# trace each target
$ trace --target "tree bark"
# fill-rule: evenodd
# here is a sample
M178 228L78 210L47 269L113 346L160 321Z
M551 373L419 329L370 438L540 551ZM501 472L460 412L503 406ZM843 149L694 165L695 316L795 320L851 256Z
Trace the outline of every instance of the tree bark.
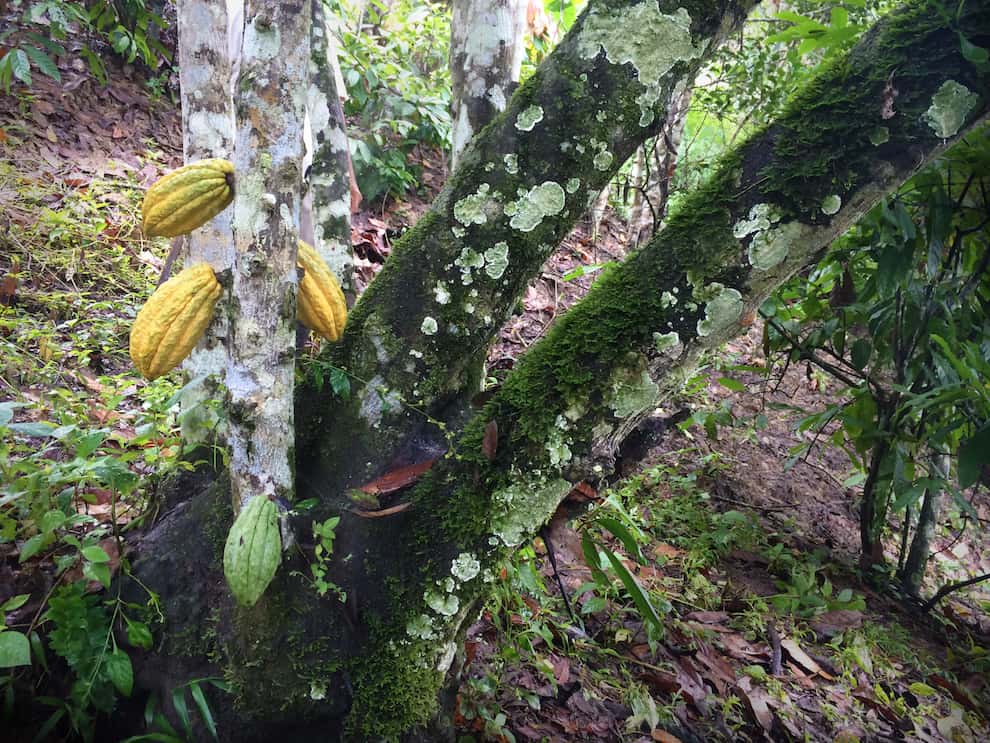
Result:
M346 466L353 449L323 449L321 471L301 456L298 467L327 473L308 487L323 497L318 512L342 516L330 576L347 591L347 603L320 597L293 572L308 574L306 540L290 555L255 608L234 608L216 580L217 535L226 534L222 478L206 494L178 508L146 539L135 567L139 579L163 596L169 614L162 663L179 654L172 677L192 672L190 658L216 662L238 695L240 707L224 708L223 732L232 740L263 739L265 728L249 721L253 718L282 731L310 723L314 730L344 729L350 740L396 738L426 723L435 711L436 693L453 659L461 636L488 590L498 560L532 535L576 482L599 479L610 469L617 446L638 420L679 387L701 352L742 331L773 288L811 262L883 196L988 115L990 76L961 57L958 32L980 47L990 44L986 21L990 0L967 3L953 28L946 27L932 0L916 0L882 21L844 58L831 65L794 98L784 115L724 158L708 182L687 197L665 227L644 249L600 278L589 293L523 358L482 412L467 424L445 457L401 500L409 506L389 517L368 519L354 513L332 478L330 461ZM401 252L393 263L406 272L403 292L380 289L360 310L344 355L354 352L362 335L382 341L383 319L414 311L422 282L438 264L422 268ZM471 194L487 179L484 136L426 221L431 235L459 192ZM939 91L949 78L966 90L954 112L944 109ZM339 421L312 421L310 435L332 437ZM418 336L407 348L450 358ZM481 444L493 420L499 429L494 452ZM461 262L487 293L483 267ZM885 117L890 85L898 90L894 115ZM398 348L382 344L385 369ZM517 99L506 112L514 122L521 107ZM293 525L303 535L313 515ZM533 102L525 88L520 94L523 109Z
M178 47L182 112L184 157L186 163L209 158L231 159L234 145L234 113L229 82L231 72L227 41L228 14L226 4L200 0L186 0L177 4L179 42ZM227 315L223 308L229 305L229 293L225 290L210 328L182 366L190 378L200 382L185 388L181 402L182 439L188 444L203 442L220 426L221 419L205 402L219 396L218 384L226 365L229 328ZM228 270L234 265L234 252L231 237L231 210L224 210L206 225L186 237L187 265L208 262L218 274Z
M303 217L300 229L302 238L311 243L337 278L349 299L353 299L353 256L351 242L351 194L350 183L351 163L346 125L334 71L336 66L325 9L322 2L313 2L313 8L311 60L307 101L307 146L311 159L308 175L309 187L304 198Z
M296 255L301 206L304 114L310 56L311 3L307 0L291 3L272 0L247 0L244 5L244 22L237 83L235 161L237 185L233 208L233 231L236 254L232 285L233 306L226 376L229 456L232 497L236 511L254 495L291 500L293 495L294 433L293 405L296 311Z
M934 538L939 515L942 496L941 489L928 488L925 492L910 549L901 574L901 586L909 595L917 597L920 593L928 561L931 554L931 544ZM950 467L950 459L949 455L932 452L930 463L933 477L948 481Z
M454 0L452 9L450 67L452 86L451 108L453 113L452 140L452 170L457 167L462 152L469 140L498 114L503 111L519 79L522 60L525 52L526 0Z

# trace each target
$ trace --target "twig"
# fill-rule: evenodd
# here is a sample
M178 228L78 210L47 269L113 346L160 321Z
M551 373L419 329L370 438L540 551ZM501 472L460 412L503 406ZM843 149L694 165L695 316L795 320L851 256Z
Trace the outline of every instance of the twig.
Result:
M956 591L981 582L990 579L990 573L986 573L976 577L943 586L933 597L923 604L921 608L923 612L928 612L940 601L946 596Z
M564 602L566 610L571 620L575 625L579 624L573 611L565 588L558 570L554 547L549 535L549 530L545 524L540 528L539 533L547 549L547 554L553 571L553 575Z
M776 677L782 675L782 655L781 640L773 622L771 621L767 623L766 632L771 645L772 652L771 659L771 675Z

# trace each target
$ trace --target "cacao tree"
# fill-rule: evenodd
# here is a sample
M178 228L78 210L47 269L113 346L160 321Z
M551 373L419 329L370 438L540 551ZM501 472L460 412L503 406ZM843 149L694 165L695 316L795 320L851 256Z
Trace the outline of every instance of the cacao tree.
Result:
M618 446L641 419L675 391L702 352L743 331L773 288L816 259L881 197L988 117L990 70L971 50L990 46L989 1L967 0L950 15L936 0L911 0L879 22L856 46L809 81L778 116L725 156L702 185L684 197L652 241L612 270L525 355L480 412L471 410L487 347L543 262L629 155L658 132L714 47L741 27L752 0L603 0L592 3L559 45L470 144L432 208L399 242L385 267L357 302L341 342L297 367L296 410L278 403L293 386L292 291L301 184L303 97L298 72L308 66L309 5L257 1L244 5L245 34L234 101L238 190L233 212L233 291L255 327L230 327L232 364L244 363L245 375L226 374L230 467L202 467L172 483L174 507L143 537L128 590L137 598L148 588L159 595L165 618L155 652L138 665L138 685L163 693L186 679L223 675L237 700L213 705L223 737L238 741L339 734L349 740L442 738L450 730L444 680L457 677L459 643L485 597L496 563L533 534L575 484L610 473ZM314 504L308 512L279 505L292 542L272 583L252 607L236 605L221 575L220 560L234 509L254 492ZM353 489L404 465L426 473L395 502L384 493L372 518L350 500ZM271 386L250 369L267 348Z

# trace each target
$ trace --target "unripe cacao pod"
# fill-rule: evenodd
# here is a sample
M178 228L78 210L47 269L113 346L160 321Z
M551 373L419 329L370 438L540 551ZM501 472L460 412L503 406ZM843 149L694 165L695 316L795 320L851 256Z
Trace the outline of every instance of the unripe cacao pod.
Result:
M281 537L278 522L276 503L265 496L253 496L241 510L231 528L225 545L223 561L225 575L229 586L237 602L248 607L254 605L262 595L274 576L280 563L281 553Z
M146 193L142 206L142 228L145 235L172 237L189 233L206 223L229 205L234 197L234 166L232 162L222 159L206 159L186 165L166 175L154 183Z
M168 372L176 366L190 353L205 331L211 320L217 300L221 293L221 287L210 265L203 263L185 269L159 287L140 310L131 328L130 341L130 354L136 368L145 378L152 380Z
M298 244L298 264L305 272L299 283L297 305L298 320L307 327L331 341L335 341L340 337L346 321L347 311L345 298L337 280L326 264L311 245L301 240Z

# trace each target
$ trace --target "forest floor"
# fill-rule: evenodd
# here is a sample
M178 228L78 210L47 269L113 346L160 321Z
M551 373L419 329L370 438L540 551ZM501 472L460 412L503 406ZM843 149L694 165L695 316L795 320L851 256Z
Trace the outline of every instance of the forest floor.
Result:
M853 470L844 452L820 440L804 458L790 453L814 434L795 430L801 417L834 401L840 390L802 365L756 373L769 365L756 327L708 359L683 396L655 415L658 422L685 408L693 417L639 443L620 464L622 480L577 488L547 530L504 568L493 598L468 634L457 721L463 739L522 741L880 740L975 741L990 739L990 590L980 586L952 595L931 612L863 582L856 573L858 488L844 484ZM130 321L157 281L170 245L140 235L138 211L142 189L182 160L179 119L170 101L149 99L141 80L127 68L111 67L111 86L101 86L81 67L67 66L59 83L38 77L32 90L0 97L0 473L0 497L16 482L61 508L66 497L92 519L79 530L146 521L151 494L144 487L172 465L179 447L172 404L181 384L176 374L147 384L132 370L126 349ZM610 208L595 237L586 219L545 265L491 351L488 367L494 384L595 279L574 270L622 258L623 220ZM12 500L0 498L0 604L15 594L30 593L28 603L7 614L7 624L36 626L44 598L57 582L52 566L68 549L56 529L31 543L13 537ZM365 285L390 252L392 242L430 203L427 192L355 214L353 233L360 284ZM990 570L990 556L973 525L950 505L939 528L925 589L929 595L942 583ZM602 571L610 552L638 582L647 607ZM435 190L444 178L438 155L422 152L426 191ZM983 527L990 517L985 491L972 501ZM896 534L887 539L888 555L896 561ZM705 433L704 416L720 424ZM599 564L588 566L587 546Z

